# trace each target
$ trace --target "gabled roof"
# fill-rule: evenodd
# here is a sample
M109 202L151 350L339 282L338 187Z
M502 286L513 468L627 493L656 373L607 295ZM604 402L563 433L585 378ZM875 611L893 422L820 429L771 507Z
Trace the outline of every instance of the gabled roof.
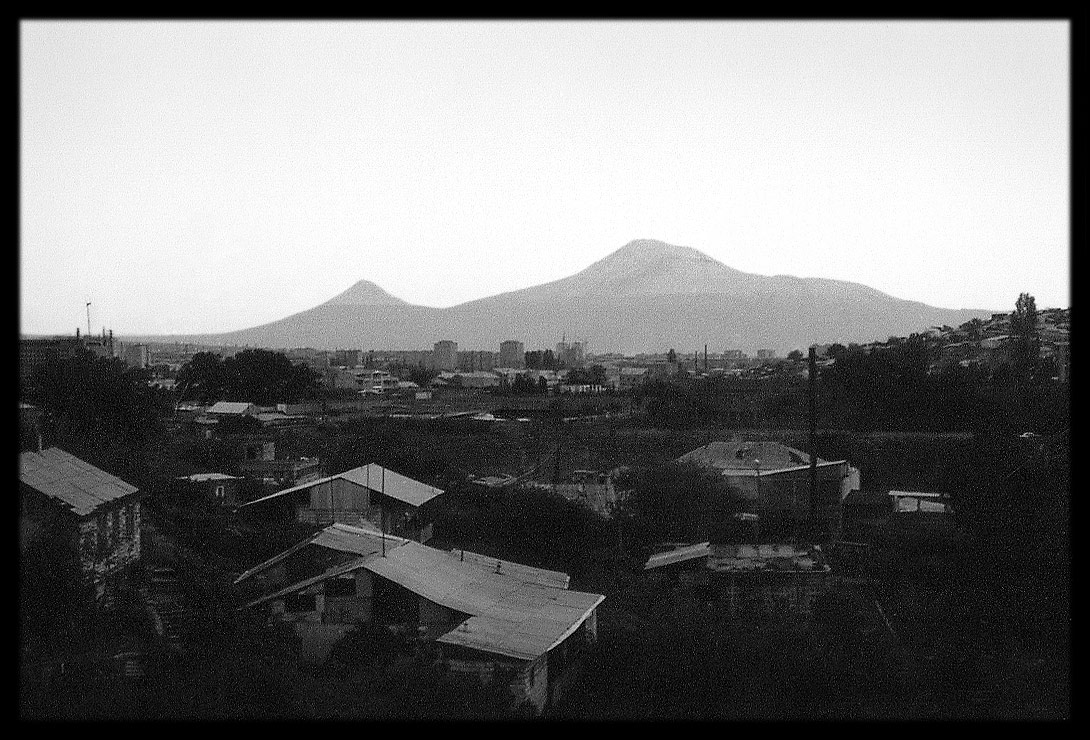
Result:
M243 414L254 407L253 403L245 402L235 402L219 401L207 409L205 413L220 414Z
M292 487L244 504L242 508L290 493L307 489L340 478L416 507L420 506L435 497L444 493L443 490L420 482L373 463Z
M499 574L509 576L525 582L565 589L569 586L570 576L566 573L537 568L468 551L455 549L446 552L450 557L461 562L472 562L488 568Z
M372 463L341 473L340 477L362 486L417 507L445 491L412 479L387 468Z
M393 547L388 536L385 557L373 549L380 533L344 525L332 525L294 548L240 576L236 583L311 543L344 551L360 552L361 556L251 602L252 606L301 590L321 581L363 568L433 602L470 617L454 629L438 638L440 642L459 645L523 660L531 660L548 651L577 629L605 597L601 595L566 590L566 574L503 561L496 573L496 560L476 553L448 552L405 540Z
M709 541L683 547L672 550L651 555L643 568L647 570L709 556L711 551Z
M373 558L364 565L371 572L393 581L425 598L455 611L466 613L472 616L454 629L438 638L440 642L460 645L524 660L532 660L558 644L582 623L605 597L601 595L570 591L523 581L503 574L496 574L481 564L457 561L442 551L410 542L381 558Z
M405 544L409 540L384 533L370 526L356 526L338 523L334 523L285 551L243 573L235 580L236 584L253 575L277 563L309 545L317 546L341 552L365 556L371 556L382 553L383 549L389 550Z
M29 451L20 454L20 481L52 499L59 501L80 516L88 515L103 504L137 492L137 488L116 477L97 468L56 447L51 447L38 452Z

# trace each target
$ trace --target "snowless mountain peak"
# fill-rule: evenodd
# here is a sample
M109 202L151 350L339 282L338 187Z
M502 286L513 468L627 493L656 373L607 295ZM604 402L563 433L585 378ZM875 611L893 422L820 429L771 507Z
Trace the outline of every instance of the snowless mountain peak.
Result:
M324 305L378 306L409 305L407 302L390 294L374 283L366 280L359 280L357 283L328 301Z

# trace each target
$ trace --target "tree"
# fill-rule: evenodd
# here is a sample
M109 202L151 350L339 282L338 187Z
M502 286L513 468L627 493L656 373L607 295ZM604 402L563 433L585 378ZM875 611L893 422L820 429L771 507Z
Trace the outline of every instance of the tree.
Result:
M788 353L787 359L793 362L797 362L803 360L803 354L800 350L796 349Z
M1021 293L1016 302L1016 308L1010 319L1010 330L1016 341L1015 353L1013 358L1015 374L1020 379L1026 380L1035 373L1039 364L1040 343L1037 322L1037 314L1034 297L1027 293Z
M52 440L63 446L67 444L85 450L100 450L112 445L131 446L142 444L162 431L162 420L170 411L169 393L148 385L149 372L142 368L130 368L117 358L97 358L87 350L73 357L38 368L25 391L27 401L42 408Z
M674 349L672 347L668 352L667 357L667 361L670 363L677 363L677 355Z
M205 403L217 400L249 401L261 405L296 402L317 396L319 387L317 373L303 363L294 363L282 353L258 349L248 349L224 360L216 353L199 353L180 370L178 382L184 395L194 397Z

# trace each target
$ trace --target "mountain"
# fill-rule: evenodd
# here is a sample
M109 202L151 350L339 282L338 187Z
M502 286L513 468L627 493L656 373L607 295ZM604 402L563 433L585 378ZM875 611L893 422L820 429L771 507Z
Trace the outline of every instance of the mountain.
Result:
M366 280L360 280L348 289L323 304L325 306L383 306L394 305L409 306L407 302L390 294L374 283Z
M868 342L923 331L934 325L959 325L975 317L988 318L990 311L940 308L897 298L857 283L827 279L756 275L736 270L694 249L645 238L633 241L570 277L441 309L410 304L363 280L321 305L265 325L223 334L185 337L186 341L215 344L290 347L385 349L429 349L438 339L454 339L462 349L496 349L505 338L522 340L528 349L554 346L562 337L587 340L592 352L693 351L706 344L713 350L770 348L782 353L824 342Z

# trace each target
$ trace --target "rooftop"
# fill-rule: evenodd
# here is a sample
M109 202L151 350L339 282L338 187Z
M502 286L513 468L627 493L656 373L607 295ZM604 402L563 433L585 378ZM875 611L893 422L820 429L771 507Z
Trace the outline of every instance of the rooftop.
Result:
M714 441L687 453L676 459L677 463L692 463L704 468L716 470L733 475L755 475L758 465L762 475L767 473L782 472L808 467L811 461L808 453L773 441L753 441L733 440L731 441ZM834 464L818 458L816 463L820 466ZM834 461L836 465L844 461Z
M342 479L367 488L372 491L396 499L417 508L435 497L442 494L443 490L415 480L373 463L285 489L246 504L242 508L291 493L307 489L337 479Z
M136 492L137 488L114 476L99 469L56 447L51 447L38 452L23 452L20 456L20 482L65 505L80 517L89 514L102 505Z
M347 562L337 564L318 574L249 603L249 607L361 568L391 581L424 598L470 617L437 640L474 649L529 661L550 650L577 629L605 597L601 595L569 591L567 574L504 561L468 551L444 551L404 539L386 537L385 557L381 553L380 532L336 523L295 547L243 574L236 583L311 544L360 555Z
M253 407L253 404L246 402L233 402L219 401L207 409L206 413L219 414L242 414Z

